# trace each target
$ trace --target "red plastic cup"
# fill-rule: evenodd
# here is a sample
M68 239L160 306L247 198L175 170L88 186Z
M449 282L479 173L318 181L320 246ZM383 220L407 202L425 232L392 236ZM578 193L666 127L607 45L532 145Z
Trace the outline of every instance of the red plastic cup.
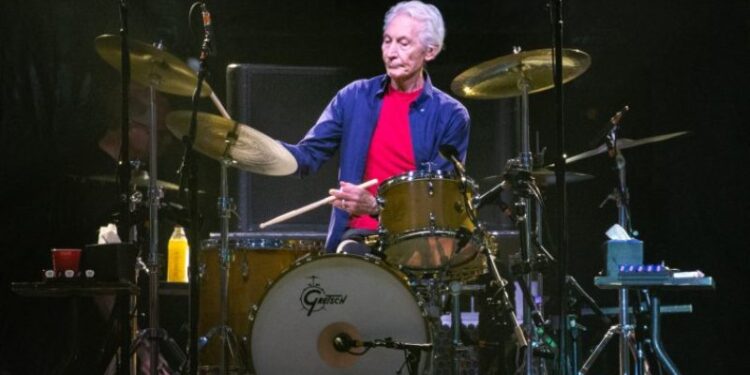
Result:
M56 248L51 250L52 256L52 263L53 269L56 275L63 275L65 271L72 270L74 274L78 274L82 249L58 249Z

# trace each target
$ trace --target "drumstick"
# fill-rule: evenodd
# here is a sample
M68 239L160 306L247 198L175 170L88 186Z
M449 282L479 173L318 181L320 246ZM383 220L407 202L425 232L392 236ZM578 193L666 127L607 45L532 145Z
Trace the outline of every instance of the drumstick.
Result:
M212 91L210 95L210 97L212 101L224 118L231 120L231 118L224 106L223 106L221 102L214 92Z
M288 212L270 220L260 224L258 227L262 229L266 227L289 219L316 208L323 205L333 202L336 198L333 196L329 196L327 197L307 205L294 210ZM373 179L360 184L356 186L364 189L376 184L377 184L378 180L376 179Z

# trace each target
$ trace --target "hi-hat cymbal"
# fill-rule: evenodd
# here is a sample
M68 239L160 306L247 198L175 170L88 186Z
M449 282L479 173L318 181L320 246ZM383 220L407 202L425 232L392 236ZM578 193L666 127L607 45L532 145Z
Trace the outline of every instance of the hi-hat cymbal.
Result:
M672 133L649 137L637 140L625 138L617 139L617 149L624 149L638 146L651 143L664 141L673 138L687 134L688 130L679 132ZM567 164L596 155L604 153L608 151L608 147L605 143L596 148L567 158L565 159Z
M544 168L540 168L542 169L533 170L532 175L535 179L537 185L543 187L556 185L557 178L554 170ZM566 183L571 183L583 181L595 178L593 175L578 172L566 171L565 174L565 179Z
M262 133L246 125L215 115L199 112L197 116L197 126L194 147L203 154L217 160L228 159L234 161L237 168L264 175L282 176L291 174L297 170L297 163L292 154L277 141ZM176 111L168 114L166 120L167 128L180 139L189 133L191 116L191 111ZM227 143L228 135L234 131L236 138L232 144Z
M132 185L133 185L139 188L148 188L150 183L150 177L146 171L141 171L140 173L134 174L130 181ZM83 177L83 179L87 180L110 183L114 183L117 182L116 176L112 175L95 175L91 176ZM179 190L179 186L176 184L167 181L157 180L157 186L163 190L175 191Z
M463 72L454 79L451 85L451 90L458 96L473 99L493 99L520 96L523 92L519 85L519 80L525 78L528 82L528 93L530 94L546 90L554 87L553 72L553 58L552 49L539 49L511 54L481 63ZM563 83L569 82L587 70L590 65L590 56L585 52L574 49L563 49L562 54L563 76Z
M192 96L197 84L197 74L181 60L170 54L146 43L128 39L130 54L131 78L143 86L150 86L159 91L180 96ZM116 69L121 71L121 38L115 35L105 34L98 36L95 40L95 48L97 52L105 61ZM203 82L200 96L205 97L210 95L212 91L207 83Z
M554 170L552 170L545 168L540 168L532 171L532 176L535 180L537 186L544 187L556 185L557 178ZM565 179L566 183L571 183L594 179L593 175L578 172L566 171L565 174ZM483 181L492 182L502 181L506 177L503 175L492 175L482 179Z

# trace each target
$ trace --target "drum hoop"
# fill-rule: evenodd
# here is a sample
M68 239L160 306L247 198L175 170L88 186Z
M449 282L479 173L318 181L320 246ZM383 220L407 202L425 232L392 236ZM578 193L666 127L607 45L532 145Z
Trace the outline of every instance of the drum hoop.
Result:
M420 230L416 230L397 235L386 235L386 239L384 242L385 247L384 252L387 256L389 245L394 245L407 240L432 237L456 237L456 231L444 230L432 230L426 231ZM439 271L446 267L450 270L459 268L472 262L482 253L476 252L474 256L460 263L450 265L450 261L445 263L447 264L441 267L427 268L415 268L402 265L402 267L411 271L419 270L428 271ZM468 241L477 243L476 239L472 237ZM429 235L424 235L425 232Z
M398 234L389 234L387 230L383 228L380 233L385 233L385 241L386 246L415 238L438 237L456 237L457 231L454 230L441 228L435 229L418 228L402 232Z
M256 320L256 316L272 288L275 284L289 273L306 264L321 259L335 258L339 257L352 258L363 260L385 270L397 278L396 279L408 292L412 297L417 306L422 318L424 331L427 339L431 344L434 340L433 333L427 318L426 304L422 296L415 292L410 283L407 275L403 272L391 266L384 261L370 256L363 256L352 254L329 253L320 255L308 254L296 260L292 265L288 267L274 280L267 284L262 294L257 303L251 306L248 316L248 352L252 357L253 333Z
M286 239L270 238L230 238L228 241L228 248L234 250L271 250L308 251L319 250L323 249L325 241L313 239L296 239L290 238ZM220 248L220 239L212 238L202 241L202 250L211 250Z
M440 170L430 172L423 170L411 171L389 178L379 185L378 190L378 195L382 195L390 189L397 185L408 182L413 182L429 180L452 181L458 182L458 178L451 172L444 172ZM466 177L467 183L471 192L475 192L477 190L477 186L473 179Z

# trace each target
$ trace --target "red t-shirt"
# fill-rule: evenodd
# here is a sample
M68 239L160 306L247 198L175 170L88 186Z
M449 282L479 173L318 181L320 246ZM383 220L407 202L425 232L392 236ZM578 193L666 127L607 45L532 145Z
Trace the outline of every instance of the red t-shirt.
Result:
M416 169L409 120L409 108L411 104L421 93L422 89L406 93L394 90L389 87L384 96L382 106L370 145L365 166L364 182L374 178L378 178L379 184L391 177ZM378 220L368 215L362 216L351 216L349 224L350 228L378 230ZM367 188L376 197L378 185Z

